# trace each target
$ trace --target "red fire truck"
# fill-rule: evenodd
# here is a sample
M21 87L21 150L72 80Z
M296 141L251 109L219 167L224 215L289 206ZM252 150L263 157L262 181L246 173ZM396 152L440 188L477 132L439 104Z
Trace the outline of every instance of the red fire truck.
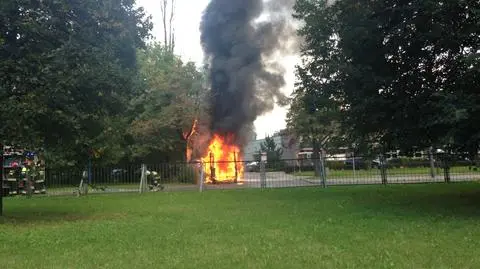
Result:
M44 161L39 157L37 153L9 146L4 146L3 155L4 160L2 186L6 195L33 194L42 194L46 193L45 174L45 170Z

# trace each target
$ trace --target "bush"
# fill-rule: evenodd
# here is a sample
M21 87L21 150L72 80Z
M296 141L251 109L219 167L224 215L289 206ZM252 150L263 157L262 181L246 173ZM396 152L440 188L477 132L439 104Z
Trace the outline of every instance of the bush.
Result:
M286 168L285 166L283 171L288 174L294 173L297 170L299 170L293 165L287 165Z
M195 183L197 174L196 170L193 165L186 164L180 163L182 164L168 164L162 165L153 169L159 172L160 177L162 183Z
M325 166L330 169L333 170L343 170L347 168L344 162L345 161L326 161Z
M288 166L286 162L279 160L281 161L277 161L267 162L265 168L267 173L268 172L273 172L284 171L286 166Z
M407 168L428 167L430 166L430 161L427 159L423 159L403 158L396 158L387 161L387 168L402 168L400 167Z
M176 172L176 175L172 178L174 182L182 183L195 184L196 180L195 181L197 174L196 170L193 165L181 165L183 166L178 166L178 168Z
M363 159L364 158L355 158L355 170L360 170L362 169L367 170L371 169L372 165L372 161ZM348 159L345 163L345 168L343 169L349 169L349 170L353 169L353 161L352 159Z
M47 168L45 172L45 179L49 187L50 186L77 186L80 182L82 175L83 171L74 168L70 169L49 169Z
M303 166L300 166L296 164L290 163L286 163L285 167L281 170L288 174L288 173L292 173L302 171L302 172L309 171L314 171L314 166L312 165L308 165L304 164Z

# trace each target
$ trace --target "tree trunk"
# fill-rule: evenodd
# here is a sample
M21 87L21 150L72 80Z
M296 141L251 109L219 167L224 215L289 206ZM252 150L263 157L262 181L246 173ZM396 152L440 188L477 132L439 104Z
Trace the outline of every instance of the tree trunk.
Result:
M471 160L471 164L473 167L473 169L478 169L480 166L480 160L478 152L479 148L477 144L476 146L472 147L469 152L469 159Z
M315 177L323 177L323 171L324 173L321 163L321 149L320 144L317 139L313 139L313 150L312 157L314 168L315 173Z
M183 140L184 140L185 144L185 161L190 163L193 150L191 143L191 138L195 132L196 130L198 120L197 122L196 118L193 122L191 127L189 131L187 132L183 132L183 130L179 130L180 135Z
M434 151L433 147L430 147L429 152L430 169L430 173L432 178L435 178L436 174L435 176L435 164L434 155Z
M191 147L189 142L191 142L187 140L185 144L186 146L185 155L185 159L187 163L191 162L192 158L192 153L193 149Z
M164 44L167 49L168 47L168 43L167 20L167 8L168 0L163 0L162 5L163 3L162 10L162 16L164 32Z
M164 36L164 44L165 48L168 52L172 53L174 52L175 42L175 29L173 25L174 24L175 12L175 0L170 0L170 10L168 13L169 4L169 0L163 0L161 3L161 11Z
M175 0L171 0L171 10L169 22L169 49L172 54L174 51L175 42L174 39L174 32L173 23L175 12Z

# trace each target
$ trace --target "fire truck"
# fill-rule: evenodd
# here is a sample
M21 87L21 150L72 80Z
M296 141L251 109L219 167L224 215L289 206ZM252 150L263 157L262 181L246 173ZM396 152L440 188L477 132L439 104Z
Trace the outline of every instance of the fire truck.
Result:
M6 195L46 194L45 169L44 161L40 158L36 152L28 151L10 146L4 146L3 155L4 160L2 186Z

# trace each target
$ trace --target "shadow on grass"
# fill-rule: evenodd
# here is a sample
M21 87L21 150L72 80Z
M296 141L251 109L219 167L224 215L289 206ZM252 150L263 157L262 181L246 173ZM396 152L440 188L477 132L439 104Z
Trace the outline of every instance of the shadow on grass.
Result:
M125 218L126 214L115 213L109 214L90 214L92 215L84 214L80 214L72 212L46 211L40 213L34 212L27 215L25 211L20 214L9 214L6 216L0 217L0 224L15 225L33 225L59 223L69 222L86 221L93 221L113 219L118 219Z
M430 184L394 186L388 186L378 190L377 192L373 191L368 195L357 193L352 196L355 205L375 211L382 215L387 215L402 216L406 217L410 216L415 217L423 216L443 218L461 218L476 219L480 218L480 184L476 183L453 183L451 184Z
M277 190L271 189L263 191L270 201L278 201L291 204L293 196L296 204L305 203L308 209L313 202L317 204L317 210L328 210L338 207L348 211L363 214L367 217L395 217L420 219L425 218L449 218L480 219L480 183L453 183L449 184L439 183L432 183L428 184L394 184L385 186L381 185L331 186L325 189L316 187L312 188L287 189Z
M62 208L22 208L21 211L10 211L4 212L4 216L0 218L0 224L20 225L39 224L46 224L66 222L89 221L112 219L117 219L126 217L126 213L104 213L100 214L99 212L79 212L73 209L70 210Z
M5 214L3 218L0 221L1 224L5 224L20 225L32 223L48 223L70 221L76 221L84 219L88 219L90 217L87 215L83 215L75 214L71 212L66 212L52 211L48 212L44 211L39 213L40 212L29 212L23 211L19 213L9 213Z

